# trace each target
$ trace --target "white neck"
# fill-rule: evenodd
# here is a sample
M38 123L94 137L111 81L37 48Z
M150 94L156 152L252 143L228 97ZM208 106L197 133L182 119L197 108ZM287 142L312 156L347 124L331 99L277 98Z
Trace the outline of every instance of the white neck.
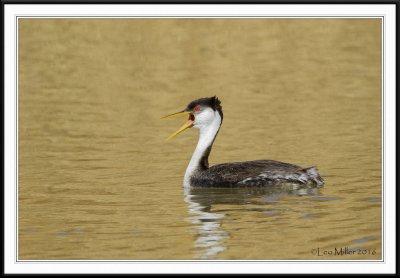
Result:
M199 139L195 150L190 161L185 173L184 182L185 187L190 187L190 179L196 172L208 169L208 157L213 143L221 125L222 120L218 112L214 110L214 116L212 121L208 123L194 127L199 129Z

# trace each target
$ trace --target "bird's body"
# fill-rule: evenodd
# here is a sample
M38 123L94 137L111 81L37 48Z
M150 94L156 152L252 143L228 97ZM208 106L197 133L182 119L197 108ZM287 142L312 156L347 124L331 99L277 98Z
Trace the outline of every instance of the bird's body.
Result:
M184 187L228 187L251 186L260 186L275 185L284 183L307 184L312 184L320 186L325 183L315 167L303 168L292 164L271 160L259 160L218 164L210 167L208 161L212 146L222 124L223 117L222 108L219 100L215 97L210 98L203 98L192 102L187 106L185 110L167 117L178 115L189 114L189 118L183 127L169 137L171 138L190 127L194 127L199 129L199 140L185 173L184 182Z
M203 170L195 172L191 177L189 182L190 186L221 187L252 186L256 186L273 185L285 183L310 184L323 185L323 180L319 175L315 167L312 167L304 169L295 165L272 160L254 160L256 161L251 161L228 163L219 164Z

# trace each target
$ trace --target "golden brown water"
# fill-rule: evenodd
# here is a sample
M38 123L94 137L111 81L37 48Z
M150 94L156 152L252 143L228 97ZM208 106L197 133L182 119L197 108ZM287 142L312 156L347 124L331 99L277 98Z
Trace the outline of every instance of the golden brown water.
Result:
M19 260L59 259L333 259L381 259L381 21L377 19L19 19L19 173L18 194ZM308 167L316 164L327 182L323 188L212 189L184 192L183 175L197 140L197 130L186 131L171 142L164 139L184 123L185 119L159 120L161 116L182 110L191 100L216 94L223 101L224 121L211 153L210 164L257 159L274 159ZM335 256L322 253L346 247L359 253ZM321 257L311 251L318 248Z

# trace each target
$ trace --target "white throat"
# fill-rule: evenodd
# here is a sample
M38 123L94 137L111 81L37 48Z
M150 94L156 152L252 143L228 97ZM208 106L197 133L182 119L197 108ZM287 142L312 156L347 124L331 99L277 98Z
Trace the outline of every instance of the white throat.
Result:
M212 145L219 130L221 125L222 120L220 115L217 111L213 111L214 115L211 120L203 123L195 124L194 127L199 129L199 139L195 150L190 161L185 173L184 182L184 187L190 187L190 178L198 172L204 170L208 168L208 157L211 150Z

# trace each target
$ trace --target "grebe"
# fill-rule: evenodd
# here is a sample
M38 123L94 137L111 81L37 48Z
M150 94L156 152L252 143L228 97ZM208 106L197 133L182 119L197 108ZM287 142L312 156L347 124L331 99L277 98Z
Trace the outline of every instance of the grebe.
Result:
M167 141L185 130L192 127L199 129L199 140L185 173L184 182L184 187L228 187L253 186L274 185L288 183L323 186L324 181L315 167L306 168L302 168L296 165L272 160L259 160L218 164L210 167L208 161L212 146L221 126L223 118L223 114L220 100L215 95L214 97L204 98L192 101L184 110L164 117L162 119L176 116L189 115L187 122L179 129L167 138Z

